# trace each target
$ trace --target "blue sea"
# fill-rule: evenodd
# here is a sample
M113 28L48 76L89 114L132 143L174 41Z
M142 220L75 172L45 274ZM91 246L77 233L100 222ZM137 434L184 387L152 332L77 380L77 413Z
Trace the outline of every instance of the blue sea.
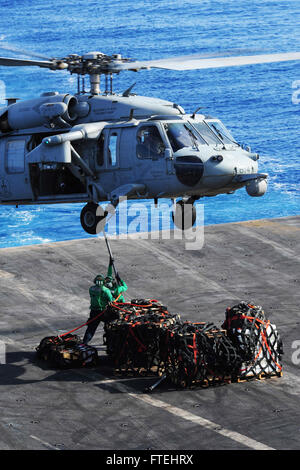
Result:
M97 1L63 0L59 2L36 0L0 0L0 42L52 57L63 57L71 53L82 54L89 51L99 50L107 54L119 53L123 56L143 60L198 53L221 53L250 51L261 53L300 51L300 0L133 0L115 0ZM220 118L232 132L238 141L250 145L251 149L260 154L260 170L269 174L269 190L262 198L250 198L243 188L234 194L202 199L199 203L204 204L204 221L206 225L300 214L300 195L299 191L300 173L299 127L300 107L297 91L300 87L300 62L275 63L223 69L179 72L163 70L142 71L138 73L125 72L115 79L115 91L120 93L136 81L134 90L137 94L165 99L178 103L189 113L201 106L209 114ZM0 207L0 247L6 247L84 238L90 237L81 228L79 217L83 203L39 206ZM5 84L6 96L27 99L39 96L43 91L76 92L76 78L67 73L31 68L0 68L0 78ZM0 50L0 56L22 56ZM121 231L126 231L127 227L120 227ZM152 200L146 203L151 208Z

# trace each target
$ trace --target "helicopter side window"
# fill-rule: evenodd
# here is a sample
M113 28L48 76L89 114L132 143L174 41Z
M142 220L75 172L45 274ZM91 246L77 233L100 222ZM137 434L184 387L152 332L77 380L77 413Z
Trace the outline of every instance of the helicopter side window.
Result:
M116 133L112 133L109 138L108 153L109 153L108 157L108 161L109 165L114 166L116 166L117 162L117 150L118 134Z
M7 173L23 173L25 169L25 146L26 140L12 140L7 142L6 153L6 167Z
M97 164L98 166L102 166L104 163L104 143L105 139L103 134L102 133L98 141L97 146Z
M165 123L164 126L169 140L171 145L174 152L183 148L188 147L198 151L198 145L207 143L201 137L196 134L187 124L183 123Z
M212 145L220 144L221 143L219 139L218 138L206 124L202 122L193 122L192 124L196 129L198 132L206 142L207 144Z
M157 127L155 126L144 126L139 129L137 136L137 157L143 159L156 159L160 158L164 156L165 146L161 136Z

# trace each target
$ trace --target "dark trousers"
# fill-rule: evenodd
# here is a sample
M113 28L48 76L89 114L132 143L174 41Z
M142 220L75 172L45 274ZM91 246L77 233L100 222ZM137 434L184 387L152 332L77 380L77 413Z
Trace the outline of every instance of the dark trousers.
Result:
M91 321L87 327L83 340L83 343L87 344L90 342L94 335L98 327L101 320L101 316L98 318L94 320L93 319L102 312L98 310L91 310L90 312L90 316L88 321Z

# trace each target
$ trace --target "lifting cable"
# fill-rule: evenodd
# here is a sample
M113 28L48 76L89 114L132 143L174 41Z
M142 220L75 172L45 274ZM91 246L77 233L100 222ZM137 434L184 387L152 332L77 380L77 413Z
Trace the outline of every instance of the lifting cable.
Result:
M112 264L117 282L118 284L118 273L116 269L114 264L114 260L109 242L105 232L105 226L102 231L103 233L104 238L107 248L109 255L111 261L112 259ZM123 293L123 295L127 298L129 298L127 294ZM112 214L106 223L111 219L114 214Z
M57 336L57 338L61 338L70 334L74 332L83 327L88 325L94 321L102 317L106 311L106 307L103 311L99 312L95 317L91 319L79 326L67 332ZM104 227L102 231L104 236L110 259L112 262L112 264L117 282L118 282L118 272L117 272L115 267L111 249L107 238L106 236L105 229ZM112 303L117 303L118 300L121 295L121 292L118 296ZM108 220L114 215L112 214L110 218Z

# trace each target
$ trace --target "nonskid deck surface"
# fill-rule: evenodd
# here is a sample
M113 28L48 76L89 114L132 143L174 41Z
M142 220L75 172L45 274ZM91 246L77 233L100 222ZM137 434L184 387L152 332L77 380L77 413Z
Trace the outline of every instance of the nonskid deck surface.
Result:
M188 251L184 240L162 240L130 238L110 241L119 273L128 285L127 298L154 298L166 305L171 313L179 313L184 320L213 322L217 327L223 323L226 308L244 300L263 306L267 318L276 325L283 341L283 377L266 380L236 383L202 389L176 390L164 382L151 394L143 393L145 387L154 383L155 378L116 377L106 357L102 326L98 330L91 344L97 347L102 363L99 367L64 370L57 370L36 362L35 349L43 337L67 331L87 321L89 310L88 290L96 274L106 272L108 260L104 239L97 238L0 250L1 346L0 385L1 394L0 449L74 449L133 450L246 449L300 449L299 421L300 367L299 299L300 267L300 217L284 218L218 225L205 227L203 248ZM84 329L76 332L83 336Z

